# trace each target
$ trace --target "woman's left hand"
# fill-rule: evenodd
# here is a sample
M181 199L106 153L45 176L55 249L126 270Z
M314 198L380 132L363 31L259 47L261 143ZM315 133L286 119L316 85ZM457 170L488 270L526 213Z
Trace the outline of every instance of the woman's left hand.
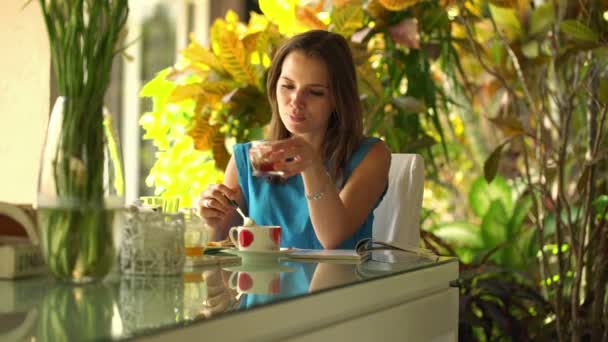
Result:
M271 158L275 161L273 166L275 170L285 172L283 177L287 178L300 173L316 163L322 163L310 144L300 137L295 136L290 138L273 142Z

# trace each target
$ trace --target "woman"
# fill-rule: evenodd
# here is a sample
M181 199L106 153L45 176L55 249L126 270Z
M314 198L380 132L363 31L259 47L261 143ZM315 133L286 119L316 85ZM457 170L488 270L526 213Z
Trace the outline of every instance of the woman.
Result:
M227 167L223 184L213 185L203 192L199 201L201 215L214 231L216 240L224 238L229 228L240 224L241 219L228 200L233 198L258 225L279 225L283 228L281 246L315 249L354 248L357 241L372 234L373 211L386 191L391 154L386 145L379 138L363 138L362 111L359 99L354 62L346 40L338 34L320 30L313 30L295 36L285 43L274 57L267 81L268 96L272 109L269 140L273 141L272 156L275 170L283 171L284 177L271 179L253 176L248 153L251 144L237 144Z

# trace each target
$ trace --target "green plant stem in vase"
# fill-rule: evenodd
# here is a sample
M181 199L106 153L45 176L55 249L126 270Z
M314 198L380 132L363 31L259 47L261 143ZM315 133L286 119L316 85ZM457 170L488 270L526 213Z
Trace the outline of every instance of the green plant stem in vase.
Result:
M61 279L78 283L87 282L103 278L111 269L115 259L114 238L115 213L124 205L120 159L117 149L116 137L112 135L111 122L104 115L103 100L109 84L113 59L117 52L129 11L127 0L39 0L48 33L53 65L60 95L51 113L39 176L38 199L39 224L43 251L50 271Z

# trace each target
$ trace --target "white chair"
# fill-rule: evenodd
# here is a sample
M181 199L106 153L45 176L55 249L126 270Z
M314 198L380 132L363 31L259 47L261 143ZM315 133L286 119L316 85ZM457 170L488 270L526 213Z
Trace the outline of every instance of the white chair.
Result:
M424 161L419 154L392 154L387 193L374 212L373 235L374 240L386 242L401 247L418 247L420 236L420 216L424 186Z

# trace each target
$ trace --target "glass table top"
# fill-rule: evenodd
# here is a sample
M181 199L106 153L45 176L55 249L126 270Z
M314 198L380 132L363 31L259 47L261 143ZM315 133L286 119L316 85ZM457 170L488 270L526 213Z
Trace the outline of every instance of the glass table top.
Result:
M187 269L181 276L168 277L136 276L112 274L100 283L78 286L61 283L49 277L36 277L17 280L0 280L0 341L34 340L38 341L99 340L119 340L142 335L152 334L156 331L181 327L192 324L203 324L209 320L276 303L328 291L336 291L343 287L430 267L446 263L457 262L455 258L440 258L434 259L398 251L373 251L369 260L359 264L330 261L299 261L284 259L261 263L252 263Z

